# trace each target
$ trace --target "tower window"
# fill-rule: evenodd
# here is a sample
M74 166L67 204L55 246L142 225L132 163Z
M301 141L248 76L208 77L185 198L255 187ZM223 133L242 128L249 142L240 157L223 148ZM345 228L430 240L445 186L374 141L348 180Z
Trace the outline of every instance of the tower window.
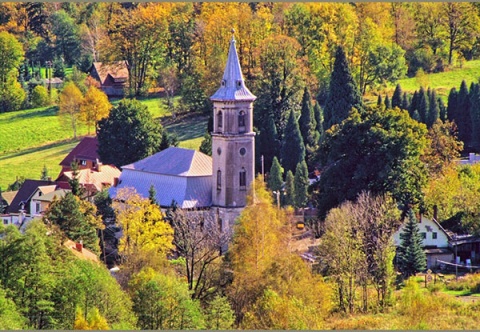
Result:
M217 190L221 190L221 170L218 170L217 173Z
M244 111L240 111L238 116L238 120L239 132L245 132L245 113Z
M217 124L218 128L222 128L223 124L223 118L222 113L220 110L217 114Z
M240 190L246 190L246 171L242 166L242 168L239 174L239 180Z

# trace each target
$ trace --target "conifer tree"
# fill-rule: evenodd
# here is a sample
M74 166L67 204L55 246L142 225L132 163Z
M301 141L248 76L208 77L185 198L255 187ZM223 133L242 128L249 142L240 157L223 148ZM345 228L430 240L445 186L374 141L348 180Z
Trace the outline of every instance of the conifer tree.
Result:
M411 100L409 109L409 113L412 118L415 111L418 113L418 103L419 95L418 91L414 91L414 93Z
M266 120L266 125L262 128L258 137L258 156L264 155L264 166L267 171L271 167L274 156L278 156L281 154L280 149L281 148L275 123L274 119L272 114L269 114ZM261 158L257 158L259 162Z
M308 173L307 164L303 161L297 164L294 179L294 207L299 208L304 207L307 202L307 195L309 183L308 177Z
M389 96L388 97L388 93L385 97L384 104L385 102L385 109L391 109L392 107Z
M348 117L348 115L352 108L355 108L362 112L364 107L362 97L351 73L346 56L342 47L338 47L336 52L334 65L330 80L329 91L324 110L324 130L328 129L333 125L339 123Z
M406 92L404 93L403 94L401 109L408 110L409 110L409 106L410 107L407 93Z
M294 177L293 172L289 170L287 173L286 177L285 186L285 205L291 206L294 205L295 190L294 183Z
M378 107L382 107L383 105L383 103L381 95L379 93L377 100L377 105Z
M45 164L44 165L44 166L42 170L41 177L40 179L44 181L47 181L49 179L48 170Z
M439 116L441 121L444 122L447 120L447 108L442 99L440 98L438 98L437 101L439 108Z
M2 196L2 191L0 187L0 214L4 213L5 208L7 207Z
M458 129L458 136L460 140L464 142L465 148L469 147L471 143L471 127L470 104L470 98L469 93L465 79L461 84L457 99L457 105L455 117L455 121L457 125Z
M79 173L79 169L78 164L75 160L71 165L72 174L72 178L68 180L71 189L71 193L76 196L80 197L84 194L84 189L81 185L78 178Z
M480 152L480 85L476 84L472 87L471 96L471 101L470 99L471 107L471 124L472 132L471 141L471 145L475 152Z
M439 108L437 95L435 90L431 90L430 92L429 101L429 105L427 119L426 124L428 128L431 128L435 122L440 116L440 108Z
M295 170L297 164L305 159L305 148L302 137L300 133L299 127L293 111L291 111L289 115L287 124L285 129L282 143L281 156L281 162L286 172Z
M458 93L455 87L450 90L450 92L448 97L447 106L447 112L446 110L447 115L447 119L451 121L456 123L457 112L458 102Z
M425 270L426 266L426 256L422 248L422 238L418 227L418 223L413 211L410 209L408 212L408 220L404 227L403 231L400 234L401 243L400 243L398 259L400 271L403 273L406 278L416 274L418 272Z
M309 92L307 87L304 87L304 93L302 99L302 105L301 114L299 120L299 127L305 146L313 146L317 143L315 140L315 131L316 123L313 113L313 109L311 101L311 96Z
M199 148L199 151L207 155L211 156L212 154L212 137L210 133L208 132L206 132Z
M280 164L276 156L273 159L272 166L271 166L267 181L269 189L272 191L276 191L281 190L283 183L283 169Z
M428 111L428 97L426 92L424 88L422 87L421 87L418 94L417 105L417 110L419 114L420 120L420 122L425 123L426 123Z
M399 107L397 108L402 108L402 97L403 93L400 84L397 84L392 97L392 108Z
M156 197L157 193L155 188L153 184L151 184L151 185L148 192L149 194L149 199L151 204L159 205L156 199Z
M323 111L320 106L318 101L317 101L314 106L313 108L316 125L315 129L317 133L319 138L323 135L323 124L324 120L323 119Z

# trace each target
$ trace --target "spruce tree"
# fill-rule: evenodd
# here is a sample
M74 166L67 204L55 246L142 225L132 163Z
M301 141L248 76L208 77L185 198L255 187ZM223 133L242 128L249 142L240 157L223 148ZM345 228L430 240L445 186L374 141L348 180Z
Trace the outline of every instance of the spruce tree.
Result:
M307 202L307 197L309 182L308 177L308 173L307 164L303 161L297 165L294 178L294 207L299 208L304 207Z
M159 205L156 199L157 193L155 188L153 184L151 184L151 185L148 192L149 194L149 199L151 204L154 204Z
M476 84L472 87L470 96L471 112L470 111L471 118L471 126L472 130L471 141L471 145L475 152L480 152L480 85Z
M381 95L379 93L377 100L377 105L378 107L382 107L383 105L383 103Z
M429 102L429 106L426 124L428 128L431 128L436 121L440 116L440 108L439 108L437 95L435 90L431 90L430 93Z
M71 193L76 196L80 197L84 194L84 189L81 185L78 178L79 172L79 170L78 163L75 161L71 163L72 177L72 178L68 180L69 185L71 189Z
M402 108L402 97L403 93L400 84L397 84L397 85L393 94L392 99L392 108L399 107L397 108Z
M364 107L362 97L351 73L346 56L342 47L338 47L336 52L334 65L330 80L329 91L325 105L324 112L324 130L329 129L332 125L337 124L347 118L350 111L353 107L363 112Z
M471 144L471 127L470 102L470 98L469 93L465 79L461 84L457 99L457 104L455 120L458 128L458 136L460 140L464 142L464 145L467 149Z
M316 123L316 127L315 129L319 138L323 135L323 111L320 106L318 101L317 101L314 106L313 111L314 109L314 116Z
M269 172L267 182L268 186L271 191L278 191L282 189L283 181L283 169L280 164L276 156L273 159L272 165Z
M281 156L281 162L286 172L287 171L294 171L298 163L302 162L305 158L305 148L302 137L300 133L299 127L293 111L291 111L288 118L287 124L285 129L282 143Z
M41 173L41 177L40 179L44 181L50 180L49 179L48 170L45 164L44 165L44 166Z
M419 114L420 120L420 122L425 123L426 123L428 111L428 97L426 92L424 88L422 87L421 87L418 94L417 105L417 110Z
M422 238L418 227L418 223L413 211L410 209L408 212L408 220L400 234L400 239L401 241L399 249L398 259L400 271L403 273L406 278L416 274L418 272L425 270L426 266L426 256L422 246Z
M458 93L456 89L457 88L452 88L450 91L448 98L447 105L447 112L446 110L447 119L451 121L456 123L457 112L458 104L457 106L458 100Z
M385 102L385 109L391 109L392 107L392 103L391 105L390 99L388 95L388 93L385 97L384 104Z
M413 115L416 110L418 114L418 105L419 93L416 91L415 90L411 100L409 110L408 108L410 116L413 118Z
M404 93L403 94L401 109L405 110L409 110L409 106L410 107L407 93L406 92Z
M299 120L299 126L300 130L305 146L309 146L313 147L317 143L315 140L316 137L315 132L316 122L313 113L313 107L311 101L311 96L306 86L304 92L302 99L302 105L301 114Z
M439 116L441 121L444 122L447 120L447 108L444 103L442 99L440 98L438 98L437 101L439 108Z
M281 154L280 149L281 145L280 144L274 119L272 114L269 114L266 119L265 126L261 128L260 133L258 137L258 158L262 155L264 156L264 164L265 170L270 169L274 156L278 156ZM260 162L260 158L256 159Z
M284 205L290 206L294 205L295 190L294 183L294 176L291 170L290 169L287 173L286 177L285 186L285 196L284 194L285 199L285 203Z

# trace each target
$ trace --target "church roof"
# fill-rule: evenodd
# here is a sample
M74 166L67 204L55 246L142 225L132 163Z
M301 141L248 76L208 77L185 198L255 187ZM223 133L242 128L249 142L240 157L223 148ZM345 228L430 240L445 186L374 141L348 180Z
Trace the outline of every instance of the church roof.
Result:
M193 177L196 176L212 176L212 158L200 152L193 150L174 147L170 147L158 153L139 161L122 167L122 169L128 169L152 173L170 175Z
M220 88L209 98L213 101L254 101L256 98L245 85L245 82L242 73L241 68L236 49L235 44L236 43L234 37L231 38L228 57L223 77Z

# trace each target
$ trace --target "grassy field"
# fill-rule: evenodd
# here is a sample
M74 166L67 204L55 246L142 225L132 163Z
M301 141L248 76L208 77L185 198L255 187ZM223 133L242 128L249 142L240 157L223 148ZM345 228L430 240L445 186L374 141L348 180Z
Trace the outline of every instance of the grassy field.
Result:
M0 114L0 188L5 191L7 186L16 180L17 175L32 179L39 178L44 165L46 165L50 175L53 179L58 175L60 168L59 163L73 148L77 144L81 137L87 134L86 126L80 126L77 133L79 137L76 141L72 141L73 133L71 128L59 121L55 107L50 107ZM139 99L143 104L147 105L152 115L162 121L169 120L165 127L170 132L175 132L180 140L179 146L192 149L198 149L205 133L208 117L204 116L184 117L177 121L173 122L169 119L170 115L160 97Z

